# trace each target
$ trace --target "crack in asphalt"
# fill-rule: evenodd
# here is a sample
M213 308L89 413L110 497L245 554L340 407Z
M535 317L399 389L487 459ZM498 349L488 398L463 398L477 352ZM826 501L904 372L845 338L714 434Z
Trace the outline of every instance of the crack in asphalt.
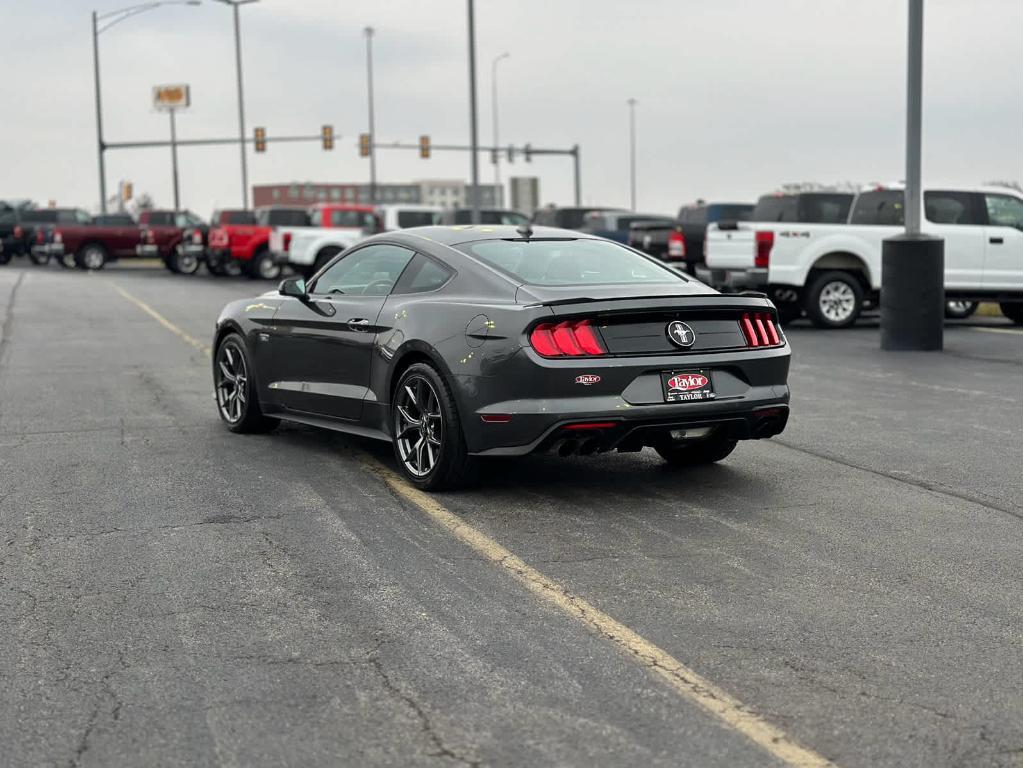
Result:
M103 674L99 681L103 697L113 702L109 712L110 722L116 723L119 719L123 706L123 702L113 689L111 679L120 672L128 668L124 658L124 651L117 648L117 665ZM103 708L102 702L97 702L90 715L85 727L82 732L72 756L68 763L69 768L77 768L81 763L82 758L92 745L91 739L94 732L99 723Z
M14 318L14 307L16 298L19 290L27 273L21 272L13 287L9 296L4 318L2 325L0 325L0 368L2 368L4 363L4 354L9 344Z
M366 659L380 678L385 689L408 706L420 721L422 731L428 738L433 745L436 751L430 754L431 757L446 758L474 768L479 768L481 760L474 760L459 754L445 744L426 711L413 697L403 692L393 681L374 651Z
M941 485L916 478L908 478L841 458L835 455L795 445L784 440L773 438L773 442L794 451L839 464L848 468L865 472L923 490L973 504L1023 520L1023 512L1007 507L1002 506L970 494L958 492Z

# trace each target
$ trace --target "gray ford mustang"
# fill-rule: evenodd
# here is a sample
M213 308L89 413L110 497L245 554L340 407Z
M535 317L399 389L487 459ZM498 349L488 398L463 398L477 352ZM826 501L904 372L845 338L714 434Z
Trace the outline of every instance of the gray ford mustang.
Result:
M428 491L460 485L478 456L516 456L543 450L565 455L652 448L673 465L694 465L722 460L741 439L768 438L783 431L788 417L790 351L771 302L760 294L723 295L643 254L614 242L559 229L497 226L417 227L375 236L339 254L307 282L297 277L284 280L277 292L228 304L216 323L213 362L215 396L221 419L235 432L264 431L285 420L392 441L400 472L413 484Z

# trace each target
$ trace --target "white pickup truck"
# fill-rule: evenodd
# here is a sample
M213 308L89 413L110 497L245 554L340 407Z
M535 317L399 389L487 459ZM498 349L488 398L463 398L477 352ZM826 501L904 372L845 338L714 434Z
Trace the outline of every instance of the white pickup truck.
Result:
M882 241L902 232L904 193L901 188L879 188L857 194L846 223L820 224L797 223L782 212L775 221L723 222L709 226L705 242L706 266L697 272L697 277L721 290L761 290L775 301L783 320L796 318L805 310L812 322L821 327L848 327L856 321L866 301L877 303L881 284ZM923 233L944 238L946 299L967 306L979 301L998 301L1006 318L1023 325L1023 194L1011 189L986 186L982 188L935 188L924 191Z

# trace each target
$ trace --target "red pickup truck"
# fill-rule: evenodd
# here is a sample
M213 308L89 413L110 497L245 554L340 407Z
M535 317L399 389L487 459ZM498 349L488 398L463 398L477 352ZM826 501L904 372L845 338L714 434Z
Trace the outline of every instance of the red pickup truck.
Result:
M253 278L276 279L281 274L281 265L274 262L269 247L270 234L275 226L309 226L309 215L306 208L272 206L258 209L253 212L236 212L225 221L217 221L217 213L209 232L206 258L208 271L216 275L235 275L244 273Z
M162 260L169 271L184 274L192 274L198 270L203 251L203 247L195 248L194 231L205 232L206 226L202 219L190 211L148 210L140 213L139 224L142 229L137 254L143 257L156 257Z

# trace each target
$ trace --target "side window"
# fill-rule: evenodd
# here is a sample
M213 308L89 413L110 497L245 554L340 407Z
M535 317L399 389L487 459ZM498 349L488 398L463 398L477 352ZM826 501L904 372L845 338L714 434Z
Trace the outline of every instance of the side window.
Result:
M323 215L322 209L315 208L311 209L309 214L310 220L310 226L315 227L322 227Z
M421 254L416 254L409 266L402 275L393 292L399 294L421 293L436 290L446 284L454 274L453 270Z
M386 296L392 291L403 271L414 255L413 251L395 245L379 244L353 250L331 266L316 280L309 292L316 294L338 294L362 296Z
M1009 195L991 194L985 194L985 200L989 224L993 226L1003 226L1023 229L1023 200Z
M974 207L973 193L953 191L926 191L924 195L924 214L928 222L939 224L978 225L983 223L980 214Z
M881 190L861 193L857 196L850 219L850 224L871 225L892 225L901 226L904 222L904 195L903 191Z

